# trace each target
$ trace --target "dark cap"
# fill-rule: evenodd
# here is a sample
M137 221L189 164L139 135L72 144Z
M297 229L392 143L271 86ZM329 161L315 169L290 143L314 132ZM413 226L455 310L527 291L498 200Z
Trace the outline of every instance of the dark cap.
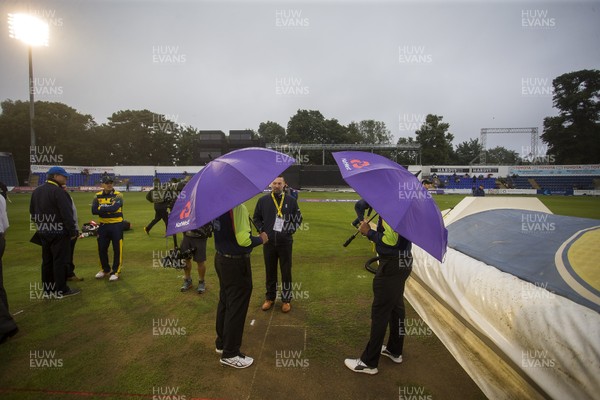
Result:
M108 183L113 183L114 181L113 177L109 176L103 176L101 180L101 182L105 184Z

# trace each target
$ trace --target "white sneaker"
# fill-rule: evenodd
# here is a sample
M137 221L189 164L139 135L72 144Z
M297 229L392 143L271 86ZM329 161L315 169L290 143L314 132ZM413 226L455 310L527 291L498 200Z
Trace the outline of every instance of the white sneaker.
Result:
M96 279L102 279L107 275L109 274L103 271L99 271L95 276Z
M224 365L239 369L246 368L252 365L253 361L254 361L252 357L242 355L241 356L237 356L230 358L221 358L220 361L221 364Z
M344 364L350 369L355 372L361 373L365 373L371 375L377 374L378 373L378 369L369 367L365 364L359 359L345 359Z
M223 349L215 348L216 353L221 354L223 353Z
M119 276L116 274L112 274L114 275L110 275L109 281L115 281L119 280Z
M402 363L402 355L397 356L397 357L393 355L390 351L387 350L386 345L382 345L381 354L389 358L395 363Z

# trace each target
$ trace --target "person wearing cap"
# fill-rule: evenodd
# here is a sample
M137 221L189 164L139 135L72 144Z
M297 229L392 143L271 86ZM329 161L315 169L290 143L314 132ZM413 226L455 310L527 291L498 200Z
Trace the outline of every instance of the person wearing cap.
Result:
M59 298L79 293L80 289L72 289L67 286L67 274L71 256L71 240L79 235L73 212L72 202L68 194L62 187L67 181L69 175L64 168L56 166L50 168L47 173L47 181L33 191L30 202L30 217L36 228L36 235L42 247L42 281L44 292L48 295Z
M123 232L123 199L122 194L113 188L114 179L108 175L104 175L101 180L103 190L96 193L92 205L92 215L99 215L99 224L97 241L101 270L95 275L96 279L101 279L108 276L110 281L117 281L121 272L122 260ZM114 259L111 267L109 263L108 250L112 242Z

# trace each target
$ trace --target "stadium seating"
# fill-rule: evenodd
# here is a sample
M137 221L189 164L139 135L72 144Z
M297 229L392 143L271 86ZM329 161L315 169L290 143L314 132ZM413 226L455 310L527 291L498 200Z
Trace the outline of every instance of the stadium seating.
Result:
M157 173L157 177L159 178L161 182L168 182L172 179L174 178L178 180L182 179L185 177L183 173Z
M152 176L129 176L127 177L117 177L118 180L123 180L128 178L131 186L152 186L154 177Z
M516 189L530 189L535 188L529 180L534 180L541 189L547 189L561 191L576 189L583 190L594 190L594 179L599 179L600 177L596 176L526 176L528 177L521 176L516 177L512 177L512 181Z
M567 191L575 189L586 190L594 190L594 180L600 181L600 176L559 176L545 175L547 176L516 176L505 178L509 185L516 189L545 189L555 191ZM438 175L437 178L440 183L437 187L451 189L471 189L475 186L483 185L484 189L494 189L498 187L497 178L477 178L460 176L444 175ZM102 174L98 173L92 173L87 176L83 174L72 174L68 181L68 187L91 186L100 186ZM155 175L130 175L126 176L118 175L116 179L116 185L125 185L128 178L130 186L152 186ZM10 186L17 186L16 173L12 179L10 172L5 171L10 168L0 156L0 179ZM179 180L185 177L184 171L177 173L157 173L156 175L162 183L168 182L174 178ZM46 181L46 173L35 173L39 178L39 185Z
M483 185L485 189L492 189L496 188L496 178L476 178L474 181L473 177L454 177L450 175L439 175L438 178L443 184L443 188L454 189L471 189L475 186ZM458 178L458 182L454 181Z
M11 153L0 152L0 181L9 186L18 186L18 181L14 161Z

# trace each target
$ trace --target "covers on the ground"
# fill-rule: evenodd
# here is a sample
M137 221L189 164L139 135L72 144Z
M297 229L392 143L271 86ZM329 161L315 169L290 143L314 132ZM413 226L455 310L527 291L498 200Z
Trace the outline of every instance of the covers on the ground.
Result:
M406 296L417 311L489 398L595 398L600 391L600 339L599 264L597 253L600 242L600 221L552 215L537 198L496 197L484 198L467 197L444 217L449 233L449 248L443 263L438 262L419 248L414 246L413 282L407 286Z

